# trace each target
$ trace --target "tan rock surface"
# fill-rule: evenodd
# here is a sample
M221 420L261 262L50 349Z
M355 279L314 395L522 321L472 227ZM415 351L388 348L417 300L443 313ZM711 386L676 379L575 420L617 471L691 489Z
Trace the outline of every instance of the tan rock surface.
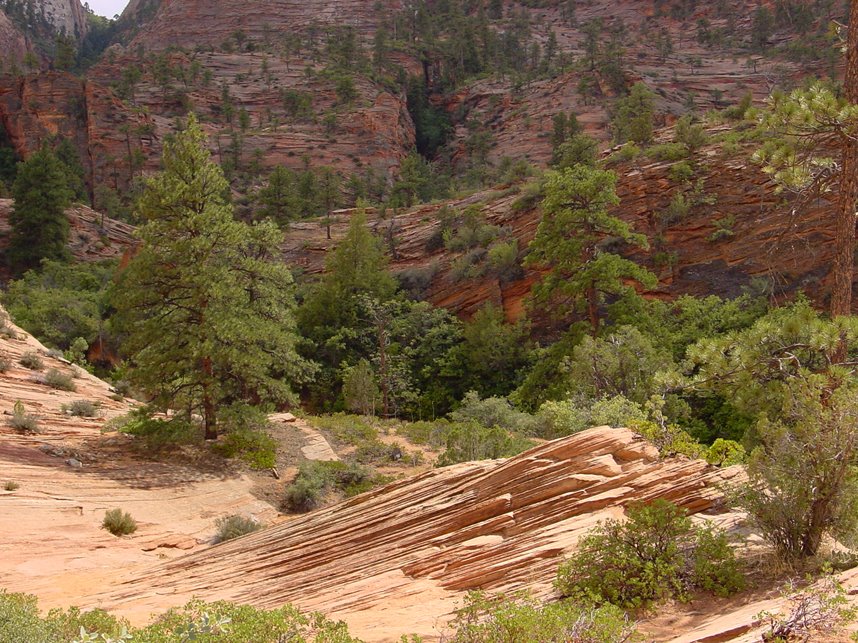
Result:
M371 641L395 640L405 630L433 636L468 589L509 590L526 588L548 596L554 572L564 553L571 551L581 534L603 517L621 515L623 506L634 500L668 498L695 512L716 508L720 495L713 485L736 472L711 469L700 461L676 460L658 461L655 449L628 430L600 427L540 446L508 460L467 463L428 472L254 534L126 577L120 586L84 602L102 605L137 618L167 603L178 604L192 596L237 600L267 607L292 602L305 609L320 610L348 621L359 635Z

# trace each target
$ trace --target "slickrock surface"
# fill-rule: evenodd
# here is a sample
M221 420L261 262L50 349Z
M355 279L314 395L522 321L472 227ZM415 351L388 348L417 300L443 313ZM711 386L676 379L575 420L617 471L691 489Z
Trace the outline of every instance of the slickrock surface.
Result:
M332 508L321 510L255 534L130 575L122 585L93 600L100 604L138 618L159 606L181 602L192 596L236 600L270 608L288 602L346 619L358 634L372 641L395 640L404 630L430 635L466 590L478 588L497 590L530 589L541 595L549 595L551 579L564 553L571 551L579 537L600 518L619 515L629 502L665 497L696 513L715 508L721 497L714 485L738 474L738 470L714 470L701 461L674 460L658 461L655 449L626 429L600 427L545 444L508 460L467 463L437 470L369 492Z
M149 566L166 557L207 545L214 534L216 517L237 513L251 515L267 522L278 515L272 507L251 495L252 482L245 476L184 461L167 464L133 456L128 435L100 434L106 420L131 410L130 400L113 400L109 385L72 365L49 356L43 345L13 325L17 338L0 337L0 357L9 358L13 366L0 376L0 561L0 588L37 594L45 607L68 606L116 582L119 575L133 567ZM100 528L105 511L117 507L129 512L138 521L138 531L130 537L117 538ZM38 420L38 434L21 434L7 425L14 403L19 400ZM43 373L51 367L75 375L75 392L58 391L42 384ZM62 405L81 399L98 402L97 418L70 417L61 410ZM17 362L26 352L41 352L45 371L30 371ZM1 490L6 481L20 485L16 491Z

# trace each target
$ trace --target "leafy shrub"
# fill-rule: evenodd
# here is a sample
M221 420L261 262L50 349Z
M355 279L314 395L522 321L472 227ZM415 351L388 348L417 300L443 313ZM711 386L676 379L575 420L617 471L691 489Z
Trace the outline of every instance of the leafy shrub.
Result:
M108 638L120 636L123 629L129 627L126 621L117 619L100 609L84 612L74 607L67 610L52 609L45 616L41 616L35 596L8 592L0 589L0 641L18 642L65 643L78 638L82 627L89 632L97 632Z
M657 216L659 221L663 226L667 226L682 220L687 217L691 209L692 204L683 192L676 192L665 210L660 211Z
M698 442L689 434L677 425L666 422L655 422L648 420L635 420L629 423L629 427L648 440L659 450L661 456L666 457L678 455L684 455L691 458L702 458L706 451L705 447Z
M478 393L470 390L464 397L460 406L449 414L451 420L456 423L475 422L486 428L497 427L510 431L526 434L533 434L536 422L533 416L516 410L506 398L492 397L481 399Z
M338 443L356 446L367 440L376 440L379 432L363 417L341 413L324 416L317 416L309 418L310 422L319 429L331 433Z
M201 441L202 435L201 428L182 417L174 417L169 419L153 418L150 410L145 407L141 407L108 423L107 427L132 435L143 440L149 449L158 449L168 446L197 443Z
M743 463L746 458L746 452L743 446L735 441L722 438L717 438L714 443L710 446L705 456L706 461L710 464L722 467L726 467Z
M41 357L36 352L26 352L19 359L19 364L31 370L39 371L44 369L44 363Z
M671 166L668 172L669 178L675 183L684 183L689 181L694 177L695 171L693 166L688 160L684 160L678 162Z
M12 415L8 422L12 428L20 432L27 432L34 433L38 431L38 419L35 415L27 413L23 404L20 400L17 400L13 406L13 410Z
M71 375L63 373L57 369L51 369L45 374L44 383L48 386L57 390L72 391L76 391L76 386Z
M641 504L629 506L626 521L608 519L601 523L580 541L578 551L559 567L554 585L563 596L572 596L628 608L642 607L659 600L671 597L684 600L692 588L704 589L725 597L743 587L744 579L724 533L709 527L694 527L684 510L667 501L659 499L648 505Z
M528 597L499 595L491 597L480 591L468 592L464 607L456 611L456 617L451 624L456 630L452 638L453 643L545 643L549 642L578 643L623 643L630 640L636 631L634 625L623 611L611 605L596 607L585 605L577 605L570 601L555 602L546 604Z
M577 403L573 400L551 401L543 403L538 410L536 416L538 425L537 436L550 439L573 434L591 427L606 425L614 427L628 426L632 422L645 420L645 414L640 405L619 395L589 403Z
M61 410L67 414L76 417L94 417L98 411L99 403L84 399L80 399L67 404L62 405Z
M10 369L12 365L11 360L6 357L0 356L0 373L4 373Z
M20 487L19 483L12 481L8 481L4 483L3 489L6 491L15 491L20 488Z
M486 427L474 421L452 423L446 438L446 448L437 461L439 467L461 462L509 457L516 455L532 447L534 443L526 438L497 426L491 427Z
M101 526L115 536L120 536L132 534L137 530L137 523L128 512L123 512L119 507L106 512Z
M675 162L687 158L689 153L687 148L682 143L663 143L665 144L654 145L646 150L647 156L657 161Z
M213 445L213 449L225 457L230 458L238 457L253 469L260 470L270 469L276 465L276 441L263 430L245 429L231 431L225 435L221 441Z
M337 461L307 461L300 465L298 474L293 482L286 490L286 504L292 511L301 512L309 511L318 507L327 491L338 490L348 497L358 495L390 480L386 477L377 475L370 469L361 465Z
M246 517L238 515L221 516L216 522L217 533L213 542L218 543L233 539L263 529L264 525L251 517Z
M446 443L447 437L451 430L452 425L447 419L441 419L433 422L425 421L412 422L406 423L397 429L397 433L407 438L411 443L416 444L426 445L436 449L443 448Z

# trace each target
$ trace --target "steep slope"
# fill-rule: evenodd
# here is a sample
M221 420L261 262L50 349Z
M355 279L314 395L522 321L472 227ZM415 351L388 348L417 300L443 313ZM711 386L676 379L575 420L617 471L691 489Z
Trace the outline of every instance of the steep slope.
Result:
M558 563L582 534L600 518L619 515L629 502L665 497L697 513L718 507L720 495L715 486L738 474L738 470L715 470L700 461L659 460L655 449L628 430L600 427L542 445L508 460L468 463L440 469L366 493L342 504L307 515L272 528L129 576L123 584L96 598L98 603L139 617L165 602L179 603L194 595L206 599L228 599L270 607L288 602L346 619L358 634L372 641L396 640L406 630L432 636L467 589L507 590L528 589L547 596Z

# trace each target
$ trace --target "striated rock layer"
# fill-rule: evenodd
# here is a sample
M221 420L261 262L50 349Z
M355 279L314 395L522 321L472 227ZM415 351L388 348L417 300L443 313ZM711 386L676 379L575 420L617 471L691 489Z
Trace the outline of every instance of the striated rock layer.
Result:
M193 596L209 599L227 599L271 608L291 601L305 609L320 610L346 619L360 635L379 642L411 630L431 636L435 621L449 613L462 592L472 589L503 590L528 589L546 596L557 566L583 533L605 516L619 516L628 503L664 497L696 513L717 507L721 497L715 486L740 473L738 469L716 470L702 462L683 459L659 460L656 449L627 429L597 427L564 439L549 442L510 459L459 464L398 482L329 508L136 574L114 590L98 598L97 604L132 615L145 613L166 599L177 604Z

